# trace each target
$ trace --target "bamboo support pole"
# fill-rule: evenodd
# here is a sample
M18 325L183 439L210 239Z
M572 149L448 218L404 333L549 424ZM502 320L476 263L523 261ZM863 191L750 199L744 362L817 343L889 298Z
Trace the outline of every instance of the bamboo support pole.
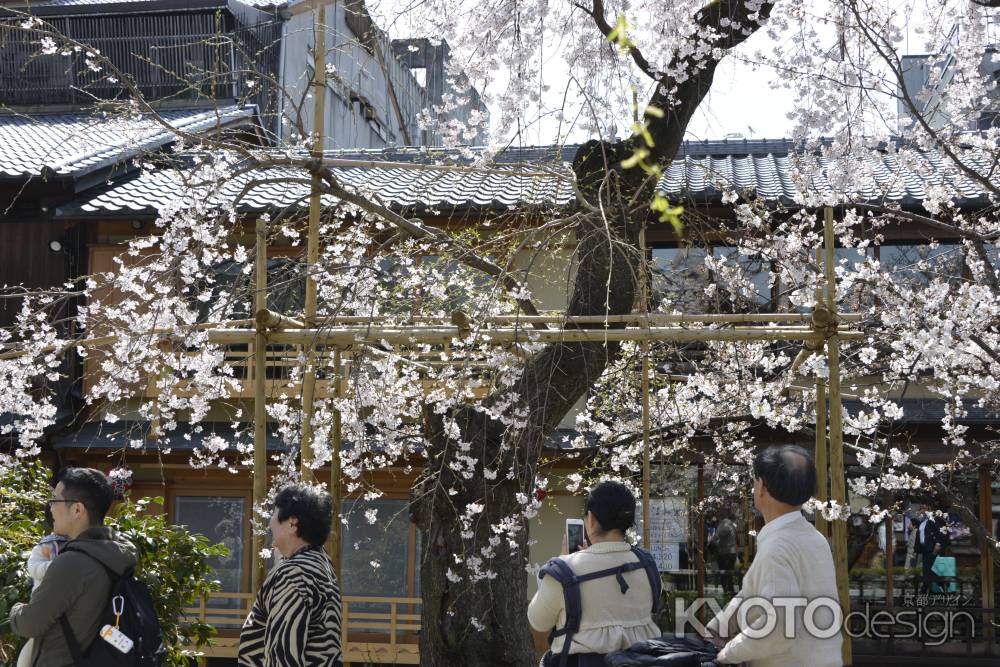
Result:
M340 519L342 504L341 466L342 428L342 415L339 409L334 409L332 431L330 474L330 493L333 500L333 518L329 542L329 551L338 582L343 587L341 554L342 548L342 525ZM336 350L334 354L335 382L337 399L343 397L345 384L347 380L342 363L340 350Z
M265 330L258 326L254 339L254 457L253 480L253 504L254 512L263 505L267 490L266 411L265 396L267 339ZM255 306L258 312L267 308L267 253L266 222L258 220L256 224L256 283ZM265 574L261 553L264 547L264 535L259 531L254 531L252 542L252 591L256 592L263 581Z
M670 327L643 328L611 330L559 329L539 330L516 328L482 330L477 332L480 344L506 345L514 343L603 342L644 341L735 341L796 340L821 341L824 336L810 330L792 331L774 331L766 329L736 329L714 330L686 329ZM296 345L335 345L342 348L357 344L377 344L383 341L396 345L447 344L460 335L458 327L441 326L421 328L352 327L277 331L269 335L270 343ZM252 338L252 331L220 329L210 332L210 341L219 344L242 344ZM860 332L842 332L838 337L859 341L864 335Z
M648 552L651 548L650 504L651 494L651 470L649 396L650 385L649 376L649 356L650 350L649 341L642 341L641 346L641 374L643 449L642 492L643 546ZM645 226L640 231L639 239L642 262L640 269L640 301L644 315L648 315L647 268L646 263ZM648 326L648 320L643 320L643 326Z
M763 328L713 329L669 327L646 327L623 329L548 329L504 328L478 330L481 344L506 345L518 343L655 341L756 341L777 340L821 342L825 336L810 329L783 329ZM384 327L356 326L321 329L292 329L271 333L268 338L271 343L294 345L335 345L343 349L356 344L379 343L384 340L397 345L428 344L448 345L463 332L457 327L449 326L426 327ZM227 345L253 344L256 335L253 329L218 327L200 327L207 333L210 344ZM61 353L75 347L96 348L114 344L120 336L110 335L79 340L52 350L18 350L0 354L0 359L18 358L32 352L57 351ZM144 335L152 337L176 337L186 329L174 330L153 330ZM864 334L859 331L841 331L836 335L842 340L863 340Z
M697 530L696 566L697 567L696 582L697 591L699 599L705 599L705 578L706 574L705 551L705 519L704 510L698 511ZM697 468L697 493L699 507L704 502L705 494L705 467L702 461ZM704 604L698 607L698 618L701 623L706 623Z
M814 325L815 314L811 313L716 314L675 314L653 313L634 313L623 315L568 316L559 314L527 315L499 315L482 318L479 322L489 324L637 324L649 323L656 324L743 324L798 323L804 325ZM353 324L376 324L386 321L386 316L333 316L319 319L317 323L322 325ZM442 323L448 318L425 316L414 316L406 319L406 324L433 323ZM847 313L838 315L839 322L858 322L864 319L863 314Z
M827 406L826 387L823 379L819 378L816 381L816 410L815 463L817 475L817 498L824 503L829 500L829 493L828 482L829 468L827 442L827 425L826 414ZM815 518L815 528L826 537L829 537L829 528L828 523L822 514L818 512Z
M827 407L826 384L822 378L817 378L815 385L816 401L816 415L815 462L817 474L817 491L818 499L824 503L829 500L829 470L827 436L827 424L826 415ZM815 518L816 529L825 536L829 538L829 524L820 512ZM823 301L823 293L819 282L816 283L815 297L817 308ZM817 248L816 253L817 266L822 266L822 249Z
M0 346L4 351L0 353L0 360L5 360L19 358L31 352L38 354L56 353L57 355L79 346L92 348L113 344L121 338L117 335L108 335L78 340L69 341L59 345L49 345L38 348L28 348L20 343L10 346ZM176 336L180 333L217 328L233 328L253 326L255 320L227 320L222 322L193 324L173 329L154 329L139 335L158 336Z
M314 127L315 135L312 156L318 159L323 159L325 144L326 56L327 48L326 43L325 4L320 4L317 10L314 28L313 62ZM306 368L303 380L302 399L301 471L302 481L309 482L315 481L313 466L313 447L314 427L313 422L317 358L314 344L306 341L304 353ZM320 178L315 173L312 177L307 240L307 275L305 291L305 323L311 327L315 324L317 309L317 285L312 271L318 262L319 230L321 207Z
M255 321L258 328L273 329L299 329L306 328L306 324L301 321L273 311L264 308L256 311Z
M894 608L894 567L895 541L893 520L894 520L893 514L890 510L887 514L883 524L886 536L885 549L886 593L886 606L890 608ZM888 490L884 492L884 506L888 508L892 505L892 493Z
M323 167L336 168L396 169L414 171L434 171L446 173L470 173L486 175L500 175L537 178L542 177L571 181L574 177L565 171L536 171L455 165L433 164L369 160L345 159L325 157L321 159Z
M846 503L846 489L842 432L842 408L840 392L840 334L835 332L827 341L829 360L829 411L831 491L832 499L842 506ZM845 619L850 612L850 605L847 554L847 526L845 521L837 520L832 523L833 551L839 596ZM835 246L833 209L827 206L824 217L824 234L826 257L826 272L827 306L836 323L836 299ZM843 663L846 667L852 664L852 647L850 637L844 633L842 651Z

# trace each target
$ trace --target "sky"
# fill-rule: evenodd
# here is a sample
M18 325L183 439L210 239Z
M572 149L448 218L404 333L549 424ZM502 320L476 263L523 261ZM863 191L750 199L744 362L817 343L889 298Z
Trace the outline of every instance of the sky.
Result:
M689 124L687 138L695 140L732 138L762 139L784 138L790 135L793 126L787 115L795 105L794 92L771 87L776 75L771 68L755 66L729 56L718 67L712 88ZM554 121L544 121L526 132L526 143L551 144L557 135L558 123ZM567 81L568 71L560 56L552 53L544 65L543 77L547 83ZM903 53L923 53L923 44L914 27L921 19L913 18L914 23L907 27ZM764 31L758 31L741 48L747 55L758 50L767 52L771 37ZM368 0L382 3L381 10L415 0ZM391 36L404 36L398 32L406 30L405 20L389 28ZM572 142L584 141L591 136L575 131L568 139ZM920 15L920 0L914 0L914 16ZM554 84L552 95L562 96L562 87ZM831 27L829 34L831 47L836 39ZM500 110L491 107L491 115L495 117ZM780 3L776 11L782 11Z

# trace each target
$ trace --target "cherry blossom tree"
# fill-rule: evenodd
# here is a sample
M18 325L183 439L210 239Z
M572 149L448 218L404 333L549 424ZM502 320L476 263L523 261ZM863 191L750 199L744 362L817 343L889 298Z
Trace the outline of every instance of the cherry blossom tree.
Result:
M241 383L232 361L210 330L237 326L252 314L254 246L244 236L245 198L256 189L281 183L304 194L280 210L263 214L269 239L300 248L306 243L304 204L313 178L324 198L316 263L294 255L271 280L273 291L298 292L307 276L318 285L318 321L369 315L400 326L463 312L468 326L446 345L390 342L351 347L349 395L317 399L311 421L313 466L339 455L348 491L378 497L365 474L389 465L424 465L411 497L411 514L423 533L421 664L528 665L535 661L526 621L527 521L537 513L548 481L538 464L546 439L580 399L588 399L578 427L599 436L599 466L583 473L634 480L641 464L641 390L636 374L644 349L631 343L489 343L489 317L537 312L520 257L575 244L565 303L567 316L619 315L637 311L812 309L824 274L815 252L822 244L822 208L837 207L837 243L857 253L837 266L841 307L863 313L865 340L844 346L843 385L864 407L845 414L846 447L862 468L850 489L872 501L868 517L878 522L906 492L927 491L949 501L987 547L998 549L957 487L964 468L997 462L997 441L970 437L962 421L970 399L989 409L998 406L1000 290L996 270L997 127L969 132L994 110L995 84L983 65L991 41L989 4L970 0L779 2L754 0L528 3L431 0L414 8L378 7L376 12L450 43L455 89L470 81L498 111L493 146L469 156L483 169L527 128L556 117L556 139L585 136L568 171L555 165L554 176L571 176L577 204L571 211L548 206L467 229L457 219L446 232L384 205L377 193L349 183L310 154L315 140L299 116L289 115L299 140L277 147L190 134L171 126L108 58L28 17L14 28L37 33L40 58L84 52L88 68L122 83L124 104L106 105L109 118L144 117L179 135L180 167L164 155L141 157L174 187L152 234L132 240L115 273L85 276L44 291L7 290L22 303L17 325L0 333L1 411L15 415L22 456L37 456L42 431L55 420L54 384L63 355L72 351L89 361L88 409L109 423L151 377L159 391L136 409L166 435L183 419L198 425L217 405L231 403L236 442L197 433L193 465L251 468L251 418L229 399ZM797 346L771 342L651 345L653 456L674 463L698 455L733 489L740 486L762 430L809 438L817 410L810 388L830 374L822 354L800 358ZM706 173L733 213L730 220L706 219L690 204L683 213L656 187L726 57L774 69L798 101L792 113L794 196L780 203L740 189L723 173ZM645 274L655 287L660 270L641 255L642 228L669 222L683 242L706 248L722 236L739 253L705 257L696 268L704 283L640 300ZM899 437L903 400L918 387L944 400L946 463L922 465L918 445ZM888 268L866 254L902 223L922 231L934 253ZM933 74L920 90L906 89L902 27L918 12ZM300 394L269 395L267 412L289 444L300 443L304 418ZM475 127L438 121L460 95L425 113L425 123L457 146ZM293 386L308 372L334 372L335 352L325 348L314 361L297 357L290 371ZM553 43L568 73L563 91L538 85ZM892 195L915 173L928 183L918 209L900 207ZM775 297L763 305L754 299L753 265L769 266ZM337 453L329 447L336 412L351 447ZM299 475L295 449L282 457L279 482ZM962 40L945 53L939 49L954 24L960 26ZM846 519L845 506L815 504L830 520ZM969 192L980 193L982 206L968 206ZM886 175L886 155L900 168ZM947 94L934 93L947 74ZM81 303L68 318L63 305Z

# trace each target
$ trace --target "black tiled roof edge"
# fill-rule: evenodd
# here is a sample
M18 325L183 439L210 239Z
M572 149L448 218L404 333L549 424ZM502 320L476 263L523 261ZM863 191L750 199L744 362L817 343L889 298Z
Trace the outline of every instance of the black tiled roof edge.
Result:
M285 7L289 2L278 0L35 0L16 4L8 3L0 9L0 18L11 12L5 10L27 11L30 5L30 13L37 16L58 16L81 15L100 13L121 13L138 14L150 12L224 9L233 4L239 4L260 10L275 10Z
M352 163L334 167L347 185L366 184L387 206L410 214L453 215L466 211L530 210L543 206L570 206L576 202L567 161L572 159L578 146L511 147L499 153L489 168L474 173L434 168L443 164L469 166L484 149L480 147L450 149L406 148L327 151L326 158ZM683 203L723 205L721 184L776 204L794 207L842 187L835 179L828 179L825 158L818 158L821 169L811 175L807 184L799 173L799 160L815 159L807 153L789 153L794 147L792 140L757 140L688 141L683 144L676 158L666 167L658 188L670 199ZM959 193L955 200L960 208L977 209L989 204L988 197L969 179L941 169L938 154L923 154L915 161L900 162L891 151L866 154L866 177L852 184L842 198L846 206L853 202L886 203L913 209L920 208L929 186L943 180L954 181ZM98 189L58 210L57 217L65 219L120 215L155 217L158 203L170 199L178 189L163 172ZM241 205L246 212L281 209L300 199L287 188L260 187L247 194ZM513 166L534 168L532 177L509 173ZM427 164L428 170L405 168L391 163Z
M146 451L161 451L167 449L178 451L192 451L198 442L212 435L230 439L236 435L230 422L203 422L198 425L203 431L193 434L191 424L179 423L177 428L158 441L148 439L151 427L149 421L122 421L114 423L89 422L76 429L53 435L52 444L56 450L127 450L139 453ZM594 434L560 428L551 434L544 445L546 450L571 451L587 451L597 443ZM275 425L269 422L267 430L267 451L287 451L291 448L278 436ZM581 435L586 443L583 448L576 446L576 441ZM248 435L252 437L253 424L247 423L245 427ZM137 440L143 442L141 447L133 448L130 443ZM351 450L352 442L344 441L343 446L345 450Z

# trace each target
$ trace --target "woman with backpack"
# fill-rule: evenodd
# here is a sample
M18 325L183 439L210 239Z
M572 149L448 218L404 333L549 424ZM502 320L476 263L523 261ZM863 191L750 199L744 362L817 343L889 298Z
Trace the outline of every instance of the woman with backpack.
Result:
M562 555L549 561L539 574L539 588L529 605L528 618L530 625L538 632L552 632L550 647L542 662L547 667L587 667L604 664L603 655L629 647L636 642L659 637L661 633L652 616L660 595L660 578L655 562L648 552L630 545L626 540L626 531L634 525L636 501L631 491L621 483L606 480L591 489L586 502L584 522L588 546L570 555L565 544Z

